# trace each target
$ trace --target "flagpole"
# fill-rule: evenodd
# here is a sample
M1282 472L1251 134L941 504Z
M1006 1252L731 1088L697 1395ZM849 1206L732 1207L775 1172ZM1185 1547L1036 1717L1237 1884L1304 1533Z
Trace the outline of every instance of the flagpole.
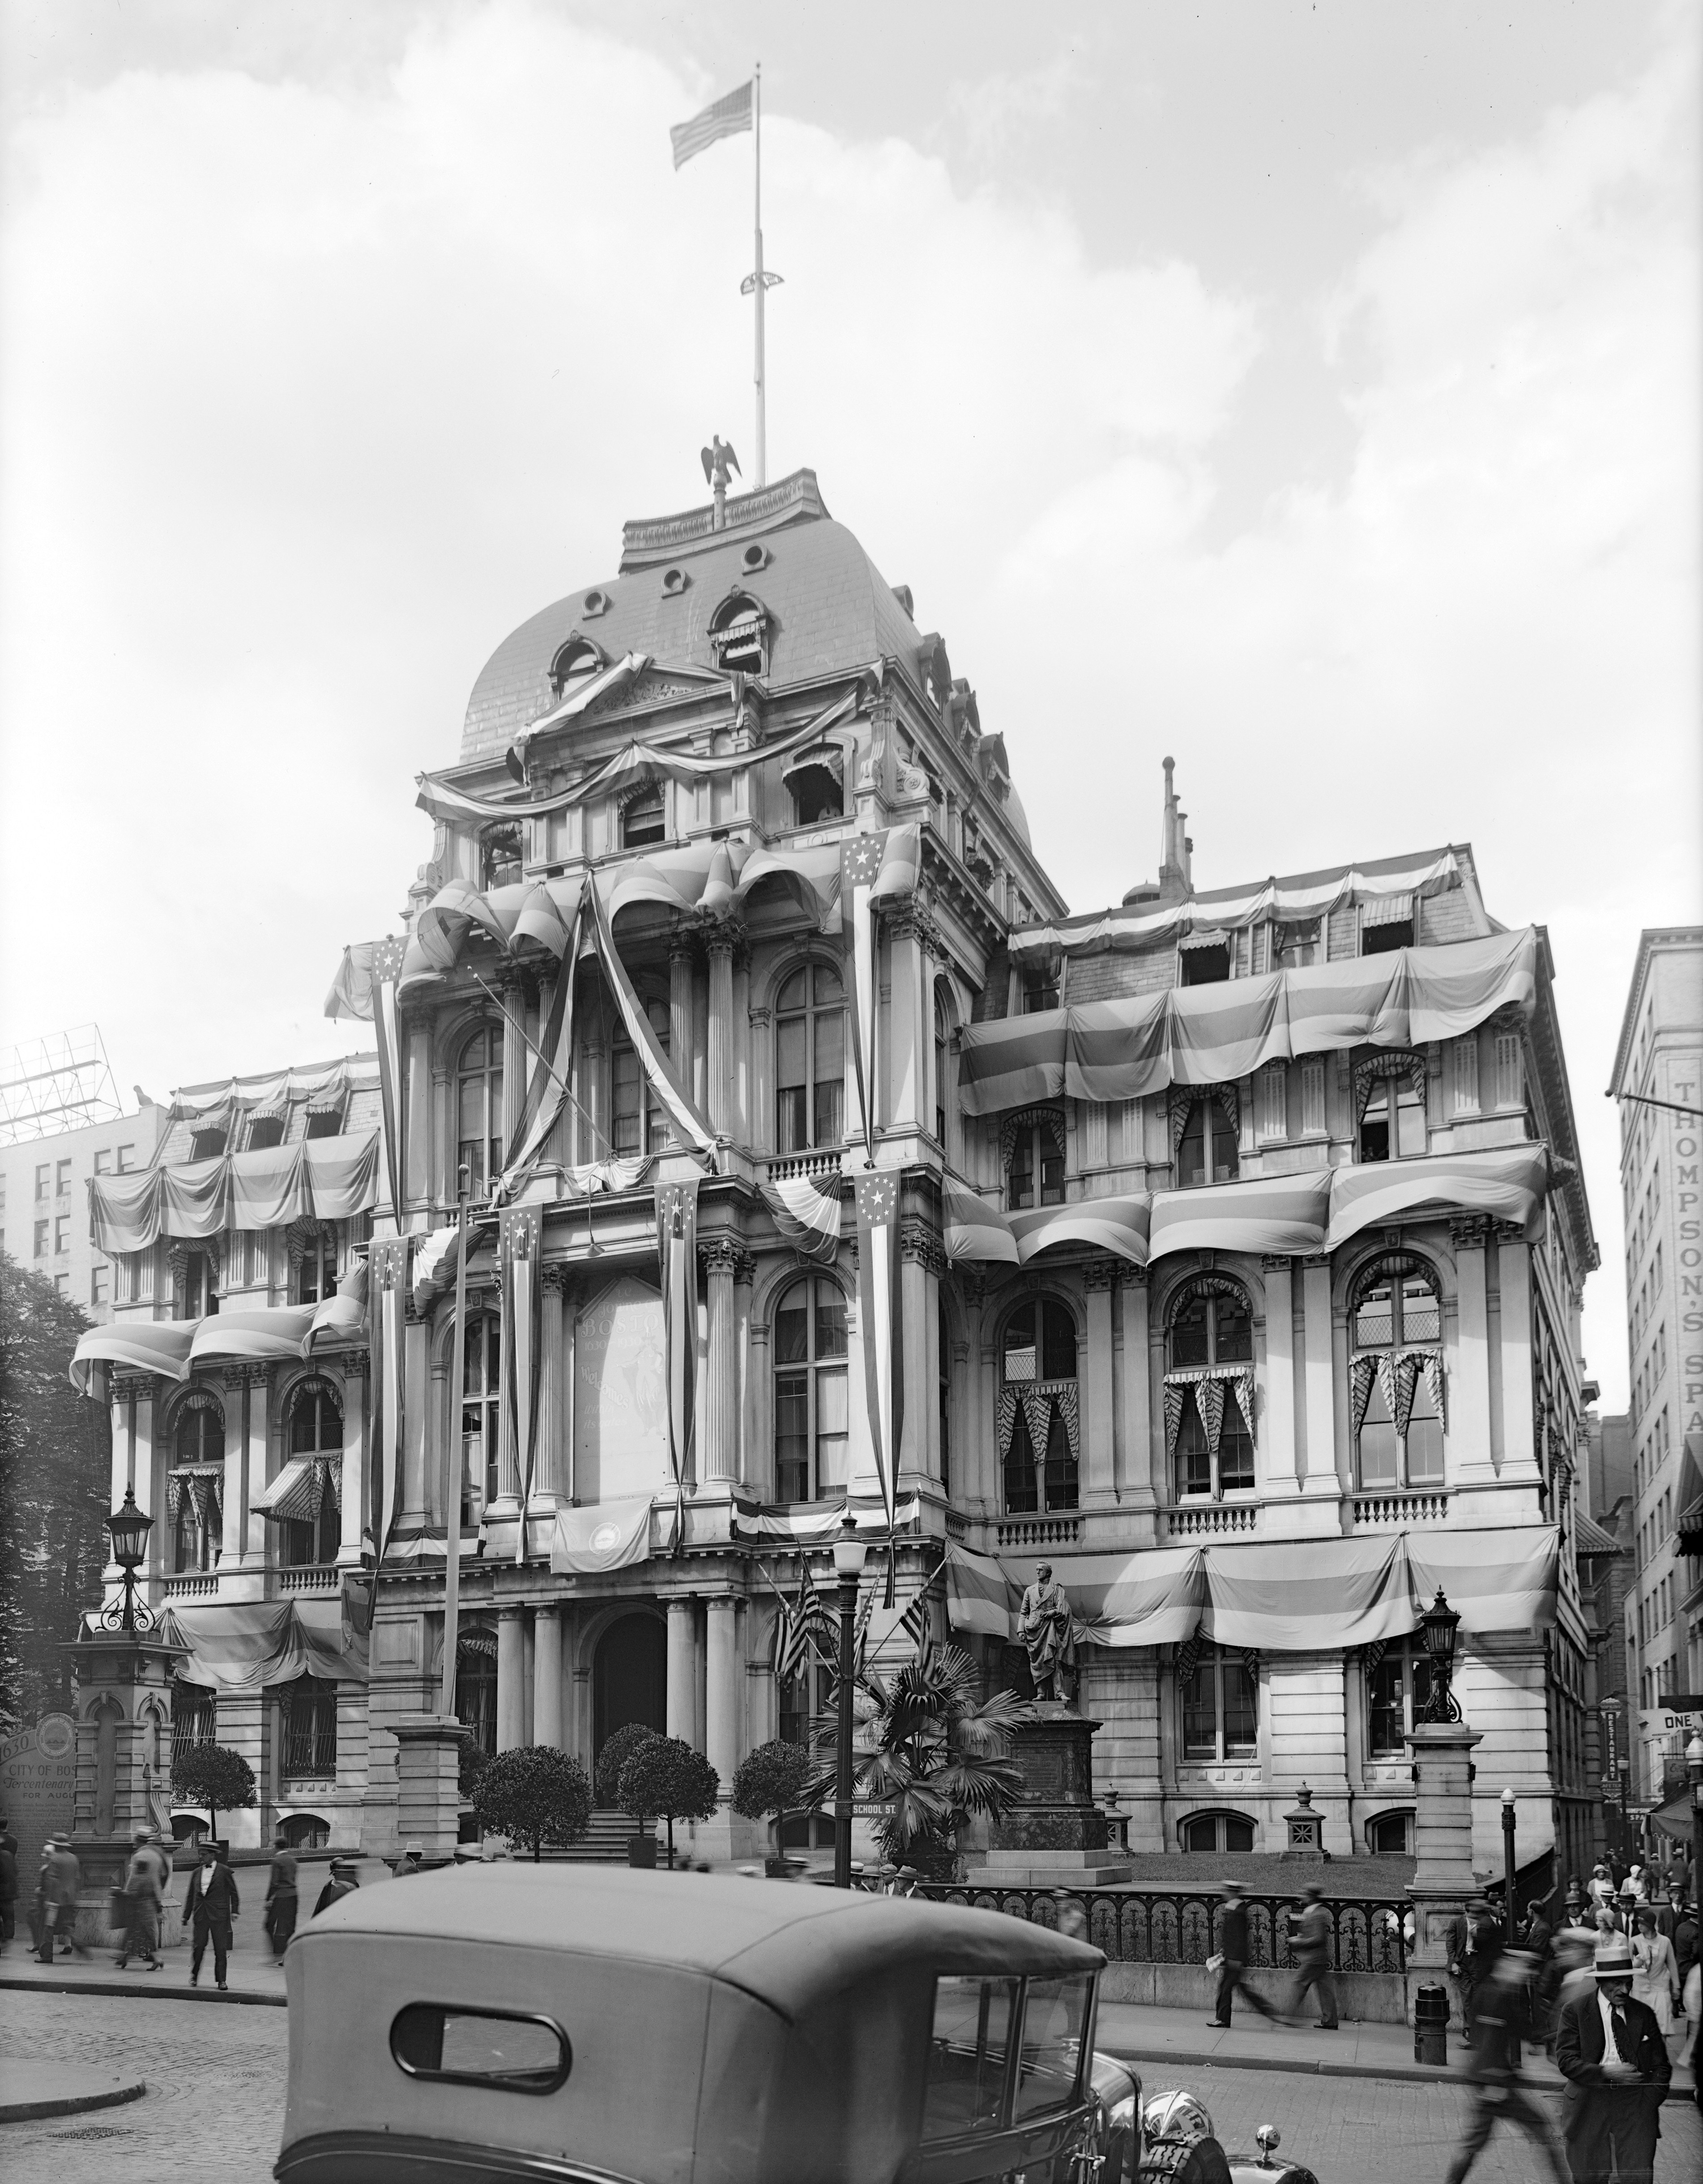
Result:
M446 1555L443 1650L438 1712L444 1717L455 1715L459 1618L459 1568L461 1555L462 1473L464 1452L463 1418L466 1278L466 1170L458 1172L458 1190L455 1319L451 1352L449 1429L444 1474L445 1484Z
M761 63L755 64L753 84L753 120L755 156L755 291L756 483L759 489L766 484L765 283L761 211Z

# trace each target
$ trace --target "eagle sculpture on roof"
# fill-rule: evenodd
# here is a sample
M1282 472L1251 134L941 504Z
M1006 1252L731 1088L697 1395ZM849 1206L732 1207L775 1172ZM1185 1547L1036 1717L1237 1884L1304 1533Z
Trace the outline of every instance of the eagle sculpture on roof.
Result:
M740 473L737 457L730 443L723 442L718 435L712 435L712 443L701 449L701 460L706 480L713 488L725 491L730 482L729 472Z

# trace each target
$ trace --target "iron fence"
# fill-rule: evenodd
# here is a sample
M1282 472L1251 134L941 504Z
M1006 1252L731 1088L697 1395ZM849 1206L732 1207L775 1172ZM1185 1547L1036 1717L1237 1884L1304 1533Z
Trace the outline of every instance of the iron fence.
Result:
M1220 1949L1223 1900L1214 1893L1121 1888L1064 1892L1081 1905L1087 1919L1089 1940L1114 1962L1203 1965ZM1326 1898L1322 1905L1329 1918L1332 1970L1339 1974L1406 1971L1405 1919L1410 1907L1399 1899ZM932 1900L997 1911L1053 1928L1058 1924L1058 1893L1047 1888L977 1886L973 1879L963 1883L919 1883L913 1892ZM1250 1966L1279 1970L1294 1968L1293 1930L1302 1906L1295 1897L1248 1894L1240 1899L1248 1918Z

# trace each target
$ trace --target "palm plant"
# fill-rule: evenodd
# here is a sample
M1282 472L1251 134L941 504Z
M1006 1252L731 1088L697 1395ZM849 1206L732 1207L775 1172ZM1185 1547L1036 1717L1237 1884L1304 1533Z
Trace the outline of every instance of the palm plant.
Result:
M1009 1759L1011 1727L1024 1713L1024 1703L1008 1691L980 1699L979 1670L963 1648L932 1645L890 1679L866 1669L854 1695L853 1795L884 1808L876 1830L885 1858L949 1875L956 1862L958 1830L972 1817L1001 1818L1017 1802L1024 1784L1020 1771ZM832 1712L812 1718L811 1743L820 1769L802 1792L805 1802L818 1806L835 1796L837 1716Z

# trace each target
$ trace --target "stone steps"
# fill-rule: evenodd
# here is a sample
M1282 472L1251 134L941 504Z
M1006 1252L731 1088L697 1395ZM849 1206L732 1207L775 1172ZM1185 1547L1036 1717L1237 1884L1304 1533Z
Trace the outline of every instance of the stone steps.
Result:
M594 1811L587 1834L579 1842L563 1849L549 1852L545 1855L567 1862L626 1865L628 1839L639 1830L639 1824L625 1813L606 1808ZM646 1821L641 1832L654 1836L654 1825Z

